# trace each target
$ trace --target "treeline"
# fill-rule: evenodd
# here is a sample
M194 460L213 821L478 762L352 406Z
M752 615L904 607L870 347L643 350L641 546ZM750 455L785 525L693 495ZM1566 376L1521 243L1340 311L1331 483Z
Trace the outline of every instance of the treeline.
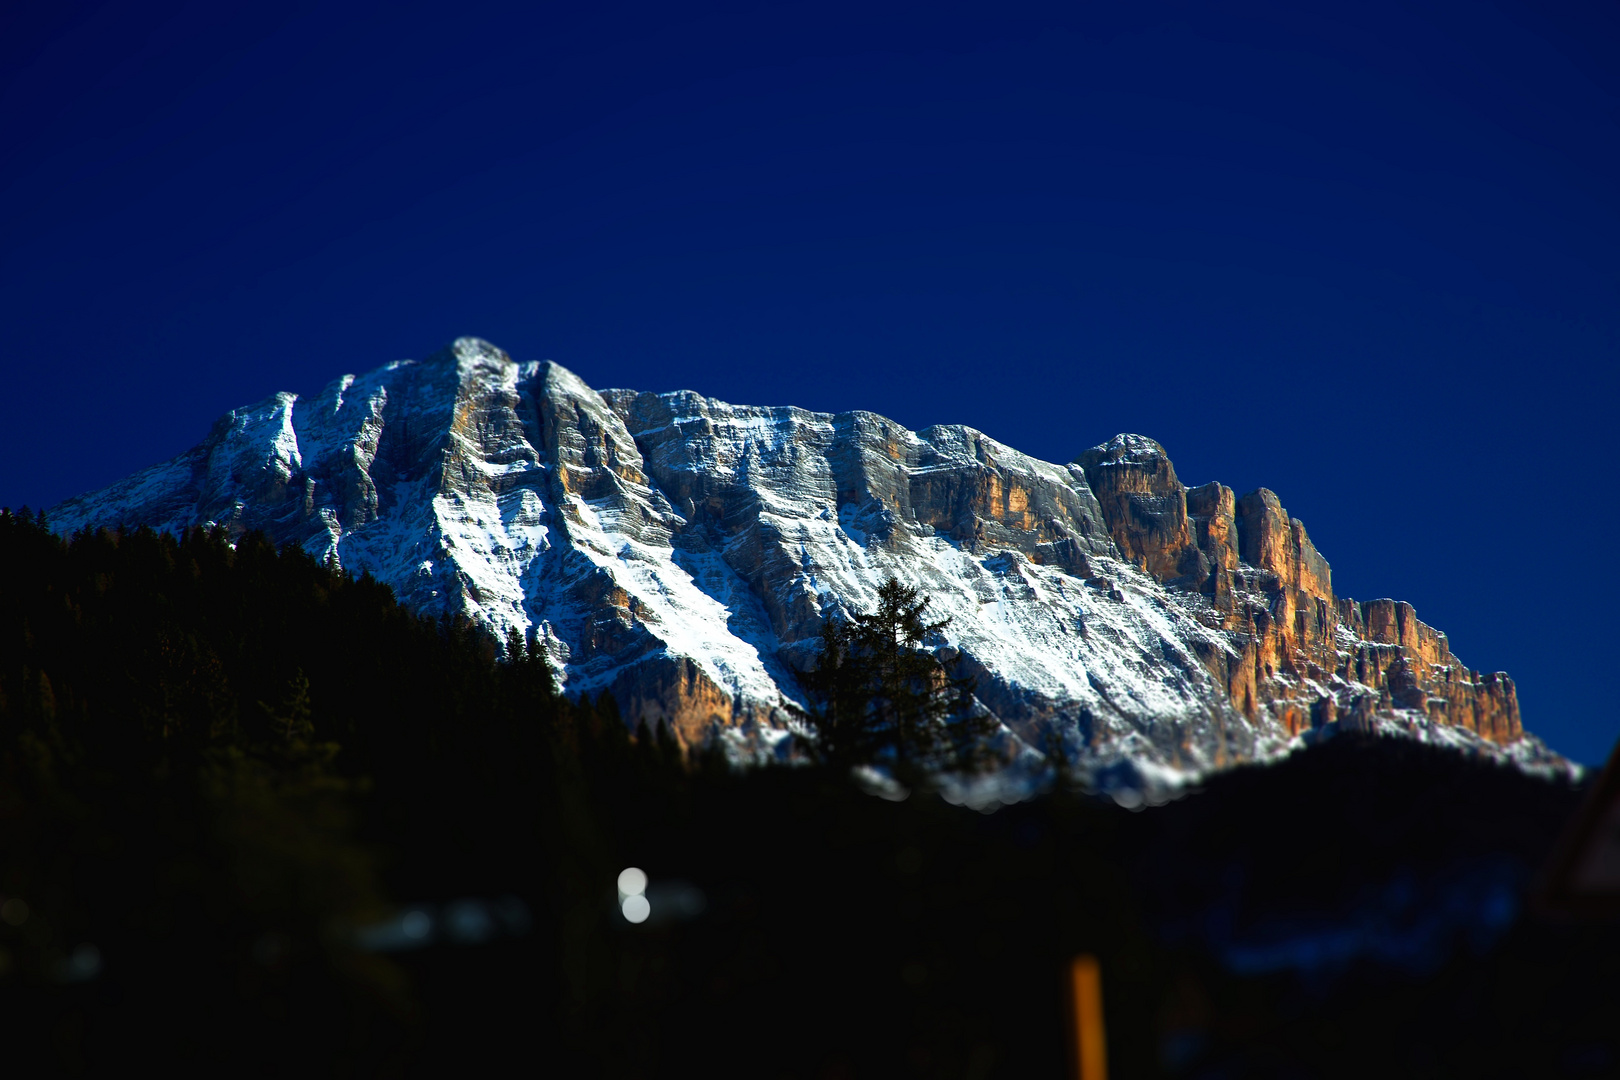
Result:
M260 1042L266 1055L309 1053L313 1044L361 1059L401 1052L421 1036L420 997L396 962L355 949L349 929L385 918L403 902L511 894L551 921L614 873L615 828L686 785L688 765L668 736L630 734L611 701L570 703L557 693L544 661L521 648L499 663L494 642L467 626L423 620L398 606L387 586L322 565L303 552L194 529L179 538L146 530L55 536L25 513L0 515L0 901L15 900L0 931L0 988L28 997L27 986L61 996L74 979L138 994L118 1009L71 1009L48 1030L62 1061L86 1060L131 1034L168 1058L208 1060ZM563 944L541 932L529 946L562 1030L569 992L555 977ZM264 1042L265 1024L278 1020L284 1037Z
M1050 803L1066 821L1056 830L919 797L900 804L870 797L850 781L851 751L907 766L906 726L951 718L954 755L982 731L982 720L959 716L960 685L858 636L841 642L834 687L810 719L847 740L793 768L732 771L717 751L684 753L665 732L628 725L610 700L570 701L557 694L544 661L513 641L504 652L471 627L420 619L397 605L388 589L257 537L124 531L57 537L24 514L0 517L0 738L0 895L27 903L27 919L0 925L0 1010L29 1035L17 1053L92 1072L143 1059L238 1072L363 1075L494 1068L513 1052L537 1053L559 1075L639 1075L701 1061L716 1075L893 1072L927 1059L930 1072L1049 1071L1062 1057L1062 1038L1008 1039L1033 1009L1043 1029L1061 1032L1060 965L1077 949L1119 956L1134 982L1113 984L1117 1003L1150 971L1120 869L1100 856L1112 813L1077 797ZM418 901L443 906L465 896L525 905L532 933L393 954L364 951L352 929L388 920ZM612 882L630 864L700 897L701 918L631 927L619 914ZM884 610L915 638L926 599L898 591ZM957 988L1006 981L993 1008Z

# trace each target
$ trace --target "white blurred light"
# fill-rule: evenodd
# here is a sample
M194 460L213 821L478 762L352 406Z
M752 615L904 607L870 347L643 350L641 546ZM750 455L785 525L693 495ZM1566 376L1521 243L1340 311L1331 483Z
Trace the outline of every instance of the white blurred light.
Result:
M634 867L629 867L620 872L617 881L618 891L622 896L629 897L639 896L645 892L648 881L647 875L641 869ZM631 921L640 921L638 918Z
M423 938L430 932L432 923L431 917L427 913L418 910L407 913L401 921L401 928L407 937L415 939Z
M634 924L638 924L645 921L650 916L650 905L645 896L638 894L628 896L622 901L621 909L626 920Z
M1135 789L1126 788L1114 792L1112 796L1117 805L1129 810L1138 810L1146 803L1143 794Z

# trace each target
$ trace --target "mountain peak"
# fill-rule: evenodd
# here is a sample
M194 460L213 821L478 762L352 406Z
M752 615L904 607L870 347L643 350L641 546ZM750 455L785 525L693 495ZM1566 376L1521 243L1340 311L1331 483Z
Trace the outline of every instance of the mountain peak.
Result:
M1345 725L1393 730L1553 767L1561 762L1523 732L1511 679L1468 671L1408 606L1335 597L1327 563L1270 491L1237 498L1219 483L1186 490L1158 441L1121 433L1065 466L1036 460L956 424L912 432L879 415L736 406L688 392L597 391L555 362L518 364L488 341L463 337L421 363L400 362L336 381L309 402L284 394L230 413L188 453L50 511L56 529L143 524L172 530L212 522L236 533L255 528L389 583L403 603L424 614L465 618L503 642L515 631L544 653L569 693L613 693L629 722L667 723L685 743L718 738L741 754L768 754L782 742L827 610L868 610L890 576L921 590L950 622L941 647L954 673L975 678L979 703L1001 722L1007 784L1032 783L1055 739L1097 784L1163 782L1274 755Z
M1084 451L1075 461L1082 463L1105 464L1134 464L1149 465L1169 459L1162 445L1155 440L1139 434L1121 433L1106 442Z

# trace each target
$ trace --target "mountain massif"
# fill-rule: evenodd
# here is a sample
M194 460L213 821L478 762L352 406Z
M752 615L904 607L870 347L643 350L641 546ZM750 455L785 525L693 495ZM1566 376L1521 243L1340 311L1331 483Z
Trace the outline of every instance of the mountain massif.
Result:
M959 424L912 431L873 413L734 406L688 391L594 390L557 363L517 363L487 342L464 338L430 357L342 377L311 398L283 392L223 416L201 443L181 456L49 510L54 530L143 525L172 531L213 522L236 535L254 529L387 583L411 609L482 625L504 643L515 633L544 654L569 695L611 693L628 720L667 723L687 745L720 737L738 754L769 754L790 730L800 671L813 662L822 619L873 607L878 587L892 576L925 592L950 625L929 645L953 674L974 677L979 701L1006 727L1005 748L1028 771L1056 746L1100 787L1153 786L1283 752L1301 738L1333 729L1394 730L1546 768L1568 767L1523 729L1512 679L1468 669L1406 603L1335 596L1328 564L1272 491L1183 485L1159 443L1122 434L1062 465L1037 460Z

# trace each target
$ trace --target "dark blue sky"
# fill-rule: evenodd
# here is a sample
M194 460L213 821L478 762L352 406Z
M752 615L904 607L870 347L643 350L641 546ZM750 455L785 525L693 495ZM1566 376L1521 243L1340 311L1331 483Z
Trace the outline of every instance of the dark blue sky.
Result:
M597 387L691 388L737 402L880 411L914 427L959 421L1055 462L1126 429L1161 439L1185 481L1274 488L1328 557L1341 595L1409 599L1468 663L1517 677L1527 725L1579 761L1600 761L1620 732L1615 683L1620 603L1611 431L1620 331L1620 37L1613 3L945 5L795 4L431 6L350 6L23 2L0 9L0 503L47 505L186 449L225 409L479 334L522 359L557 359Z

